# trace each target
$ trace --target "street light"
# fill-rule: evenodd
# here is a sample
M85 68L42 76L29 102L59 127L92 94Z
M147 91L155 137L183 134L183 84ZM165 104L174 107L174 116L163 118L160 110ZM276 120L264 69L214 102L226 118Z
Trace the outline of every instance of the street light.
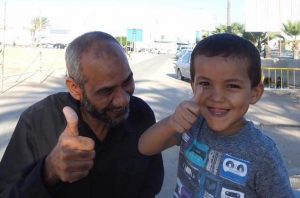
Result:
M230 33L232 32L231 21L231 0L227 0L227 32Z
M5 40L6 24L6 1L4 1L4 11L3 26L3 34L2 49L0 51L1 55L2 53L1 68L1 92L3 91L4 85L4 66L5 50Z

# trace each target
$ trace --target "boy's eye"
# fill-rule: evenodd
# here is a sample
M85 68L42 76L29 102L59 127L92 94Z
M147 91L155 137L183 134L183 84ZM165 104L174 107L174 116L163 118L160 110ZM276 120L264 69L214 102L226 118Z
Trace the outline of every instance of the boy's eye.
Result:
M236 84L230 84L229 83L228 88L240 88L240 86Z
M199 85L204 86L202 87L209 86L209 82L199 82Z

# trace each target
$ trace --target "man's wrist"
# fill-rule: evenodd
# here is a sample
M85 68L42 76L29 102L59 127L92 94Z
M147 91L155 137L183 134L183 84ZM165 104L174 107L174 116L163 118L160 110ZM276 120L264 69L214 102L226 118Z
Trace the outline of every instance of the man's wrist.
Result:
M45 159L44 161L43 168L42 178L44 182L45 186L50 187L51 187L58 183L59 181L59 179L55 174L53 170L53 168L51 164L51 154L49 154Z

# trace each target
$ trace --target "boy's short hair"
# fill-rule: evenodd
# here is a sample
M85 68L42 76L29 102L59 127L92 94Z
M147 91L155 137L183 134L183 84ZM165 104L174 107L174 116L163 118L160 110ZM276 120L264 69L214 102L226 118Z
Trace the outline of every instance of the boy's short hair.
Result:
M195 58L199 55L203 55L209 57L219 56L224 57L234 57L242 59L245 59L248 64L248 73L251 83L252 88L257 86L261 81L261 62L260 55L258 50L250 41L236 35L227 33L223 33L221 34L216 34L205 38L198 43L195 47L191 55L191 63L190 68L191 82L194 82L195 72L194 66L195 68L194 62Z

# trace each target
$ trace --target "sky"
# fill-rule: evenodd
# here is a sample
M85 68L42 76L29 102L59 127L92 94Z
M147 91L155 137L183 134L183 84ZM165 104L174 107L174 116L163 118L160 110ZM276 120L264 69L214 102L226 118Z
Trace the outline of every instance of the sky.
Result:
M144 34L144 39L158 39L162 37L171 40L195 40L196 31L200 31L213 30L217 25L226 24L227 18L227 0L104 0L28 0L0 0L0 25L3 26L4 10L4 2L6 2L6 27L13 29L28 29L30 26L30 21L33 17L42 16L47 17L51 23L49 28L56 29L64 29L69 30L74 36L88 31L97 30L105 31L115 36L126 36L128 29L143 29ZM245 23L245 0L231 0L231 22L236 22Z

